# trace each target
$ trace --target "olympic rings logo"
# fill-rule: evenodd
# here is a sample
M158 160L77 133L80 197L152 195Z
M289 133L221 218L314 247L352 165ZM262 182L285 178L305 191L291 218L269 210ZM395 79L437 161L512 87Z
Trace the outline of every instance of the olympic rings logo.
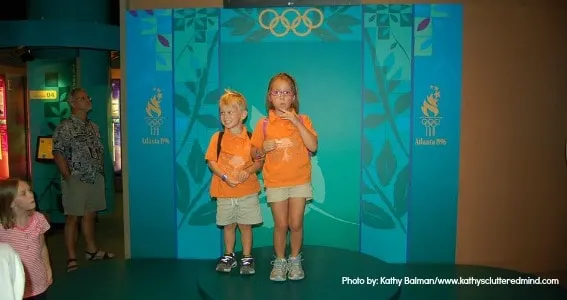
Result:
M296 35L302 37L306 37L312 30L322 26L324 19L324 14L320 9L314 8L308 8L302 15L296 8L288 8L283 11L280 16L274 9L264 9L259 15L258 20L261 27L271 32L275 37L282 37L286 35L291 31ZM308 15L311 12L319 15L319 20L315 25ZM273 15L273 19L266 25L264 21L264 16L269 13ZM298 31L298 27L303 23L307 29L303 32ZM281 32L276 32L276 28L280 23L285 29ZM291 14L295 16L290 23L286 15Z

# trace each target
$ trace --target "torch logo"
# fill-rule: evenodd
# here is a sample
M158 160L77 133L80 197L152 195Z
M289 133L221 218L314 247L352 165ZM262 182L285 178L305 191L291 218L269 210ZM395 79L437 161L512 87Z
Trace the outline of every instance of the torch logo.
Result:
M164 120L162 116L161 104L162 98L162 91L158 88L154 88L154 94L147 103L146 108L146 113L147 115L145 119L150 128L150 136L158 136L160 133L160 129L163 124Z
M436 127L440 125L442 117L439 116L440 111L438 105L441 95L439 87L432 85L430 87L431 93L427 95L426 100L423 101L421 108L423 115L421 118L421 122L425 127L425 132L426 136L431 137L436 136Z

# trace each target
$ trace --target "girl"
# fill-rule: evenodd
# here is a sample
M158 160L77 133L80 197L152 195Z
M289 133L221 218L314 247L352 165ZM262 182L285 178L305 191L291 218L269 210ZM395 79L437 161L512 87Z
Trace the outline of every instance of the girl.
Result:
M0 180L0 243L6 243L16 250L21 258L26 274L26 281L24 295L24 299L46 299L46 291L52 282L52 272L48 250L46 246L44 234L50 227L49 223L41 213L35 211L36 205L33 193L28 183L15 179Z
M296 82L289 74L281 73L274 76L269 82L266 99L266 104L268 111L268 117L259 121L252 135L252 155L258 159L265 158L263 169L263 177L266 190L267 200L271 207L275 225L274 232L274 250L276 256L270 276L272 281L299 280L304 279L304 272L302 268L300 251L303 237L303 220L306 201L312 199L311 174L311 165L310 154L316 151L318 146L317 135L308 116L304 115L298 115L299 107L299 100ZM286 241L288 229L290 229L291 251L289 258L285 258Z

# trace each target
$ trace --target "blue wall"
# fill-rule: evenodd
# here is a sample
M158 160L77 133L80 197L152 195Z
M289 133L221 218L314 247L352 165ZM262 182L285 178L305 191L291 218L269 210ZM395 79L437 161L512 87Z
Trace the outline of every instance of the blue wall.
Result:
M287 9L286 17L307 12L315 28L300 27L286 32L282 25L272 32L262 27L276 13L282 14L285 8L263 9L239 9L200 8L127 12L127 41L128 139L131 236L132 257L215 258L221 251L221 233L215 225L215 203L210 200L208 191L211 175L204 162L204 153L211 135L220 129L217 104L222 89L231 88L243 92L248 99L250 115L246 124L250 129L265 113L264 100L267 83L273 74L284 71L296 76L300 91L300 110L311 117L320 136L320 149L314 159L313 183L316 197L305 213L305 243L360 251L390 262L423 261L454 262L456 231L460 112L462 20L462 7L458 5L366 5ZM152 135L148 126L146 106L157 88L162 92L159 134ZM271 246L271 216L262 193L261 201L265 224L255 231L255 246ZM434 93L429 103L442 113L423 117L421 106L431 92L430 86L437 86L442 96ZM438 122L435 135L426 136L422 122Z

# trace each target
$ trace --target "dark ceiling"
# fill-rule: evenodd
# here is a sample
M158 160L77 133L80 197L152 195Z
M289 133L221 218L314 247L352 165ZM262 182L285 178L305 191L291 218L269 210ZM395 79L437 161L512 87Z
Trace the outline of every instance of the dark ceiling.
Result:
M37 1L35 0L11 0L9 4L7 3L3 3L4 8L0 10L0 21L27 20L27 3L30 1ZM112 25L119 25L119 0L89 0L92 1L106 1L108 4L110 12L111 22ZM56 6L56 1L54 1Z
M0 9L0 21L10 21L27 20L27 2L32 1L38 1L36 0L10 0L9 9ZM22 58L22 53L24 53L26 49L6 48L0 48L0 65L9 66L20 67L24 66L25 63ZM89 0L92 1L106 1L108 5L110 14L110 24L118 26L120 17L119 10L119 0ZM119 68L119 54L114 52L110 54L111 56L111 63L113 68ZM4 8L8 8L8 3L3 3Z

